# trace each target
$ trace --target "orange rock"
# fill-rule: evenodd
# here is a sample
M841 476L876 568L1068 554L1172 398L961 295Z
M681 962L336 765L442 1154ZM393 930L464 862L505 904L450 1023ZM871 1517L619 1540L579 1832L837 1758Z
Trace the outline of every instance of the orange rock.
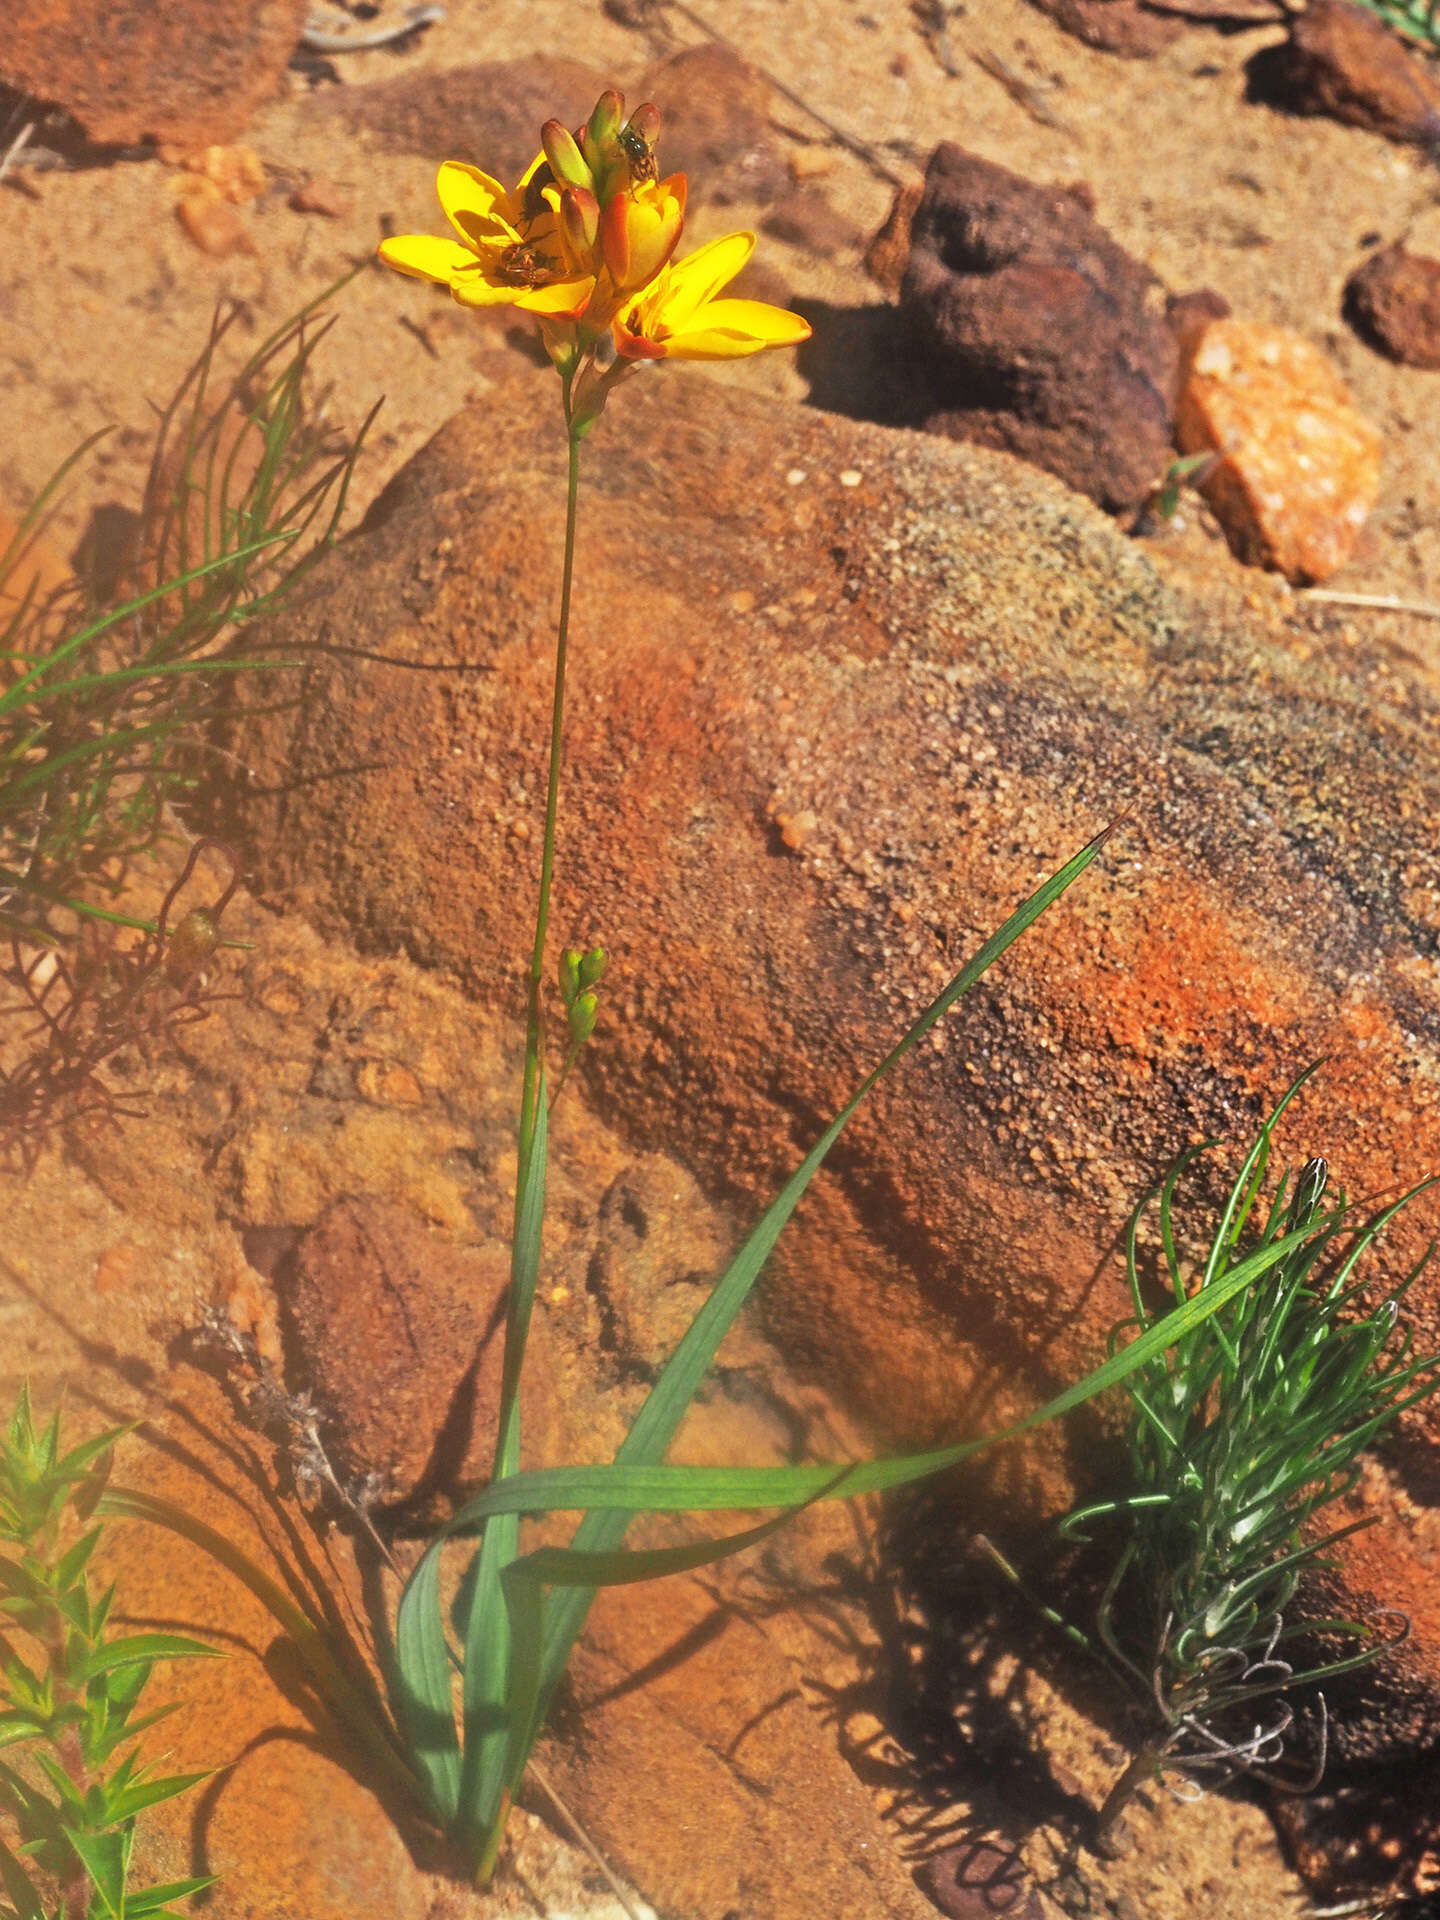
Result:
M189 176L177 207L177 215L189 236L202 251L216 258L225 258L241 252L254 254L257 250L253 235L232 204L223 196L219 187L203 176Z
M187 172L211 183L222 198L236 205L248 204L259 196L266 184L264 165L250 146L210 144L185 156L182 163Z
M1223 525L1232 548L1244 561L1277 569L1295 583L1324 580L1346 563L1378 491L1382 442L1377 428L1353 408L1347 388L1322 354L1299 335L1258 323L1222 318L1205 329L1195 344L1176 414L1177 443L1184 454L1215 450L1222 455L1202 488Z

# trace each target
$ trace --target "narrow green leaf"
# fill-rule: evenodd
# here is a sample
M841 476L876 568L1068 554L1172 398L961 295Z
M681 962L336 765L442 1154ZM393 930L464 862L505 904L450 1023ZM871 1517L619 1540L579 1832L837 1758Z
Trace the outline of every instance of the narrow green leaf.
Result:
M214 1769L152 1779L139 1779L115 1793L112 1783L106 1790L105 1799L107 1818L115 1822L130 1821L141 1811L175 1797L213 1776Z
M428 1785L430 1798L446 1826L454 1821L459 1806L461 1753L455 1723L451 1670L439 1594L439 1557L431 1555L423 1558L403 1591L397 1615L395 1649L400 1716L409 1738L409 1750Z
M463 1643L462 1674L463 1754L459 1794L460 1819L468 1835L489 1832L498 1814L510 1769L511 1622L504 1596L503 1575L519 1553L519 1516L499 1514L487 1525L472 1568ZM548 1152L548 1110L544 1061L535 1058L535 1095L528 1141L521 1137L499 1425L493 1478L501 1480L519 1469L521 1440L520 1383L541 1258Z
M182 1658L223 1658L216 1649L185 1636L153 1632L130 1636L103 1644L84 1662L80 1678L91 1681L115 1668L141 1662L152 1663L156 1660Z
M184 1899L217 1883L216 1876L203 1876L127 1893L125 1908L126 1920L145 1920L146 1916L158 1915L171 1901Z
M131 1836L128 1829L121 1829L102 1832L71 1832L66 1836L91 1878L105 1914L111 1920L125 1920L125 1886L131 1847Z

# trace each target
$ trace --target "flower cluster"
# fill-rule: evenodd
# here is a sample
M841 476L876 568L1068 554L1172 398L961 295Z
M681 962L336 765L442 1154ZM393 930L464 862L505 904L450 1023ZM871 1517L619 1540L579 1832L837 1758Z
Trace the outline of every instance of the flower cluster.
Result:
M542 127L540 151L512 191L473 165L448 160L439 170L436 190L456 236L398 235L381 243L380 258L403 273L444 284L459 303L475 307L512 307L536 316L550 356L566 381L575 424L583 426L598 416L614 383L641 362L658 359L730 359L803 342L811 329L798 315L759 301L718 297L754 250L753 234L726 235L678 261L673 258L683 227L687 182L683 173L660 178L654 149L661 116L654 104L641 104L626 120L622 96L608 89L584 126L572 132L555 118Z

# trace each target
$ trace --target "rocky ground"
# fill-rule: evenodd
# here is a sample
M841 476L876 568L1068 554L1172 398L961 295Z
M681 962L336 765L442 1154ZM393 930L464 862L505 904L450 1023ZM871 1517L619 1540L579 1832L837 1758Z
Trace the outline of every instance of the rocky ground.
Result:
M3 1378L86 1419L143 1417L156 1445L127 1444L125 1470L247 1540L358 1644L380 1577L295 1468L293 1424L265 1427L266 1393L312 1394L345 1485L377 1487L401 1545L482 1472L500 1290L516 1068L515 872L534 865L530 755L553 592L555 439L524 343L369 263L382 234L434 228L433 163L450 156L517 171L545 114L579 115L607 79L661 102L692 185L691 239L757 227L750 291L810 316L811 346L620 396L594 440L588 511L611 531L591 553L562 914L616 949L613 1027L561 1123L531 1435L552 1460L605 1452L759 1194L935 977L1059 857L1121 809L1137 822L1115 861L857 1137L685 1434L690 1458L780 1459L925 1438L1020 1404L1095 1356L1121 1296L1101 1257L1137 1191L1171 1151L1212 1130L1235 1140L1301 1064L1335 1061L1308 1117L1355 1187L1374 1191L1435 1165L1435 671L1440 621L1311 598L1233 556L1210 507L1188 493L1168 525L1136 509L1164 473L1188 322L1165 299L1197 292L1322 354L1377 432L1378 496L1329 592L1440 602L1436 373L1376 351L1397 302L1423 317L1429 281L1384 249L1440 253L1440 199L1427 146L1269 105L1260 77L1286 23L1238 0L1216 24L1124 0L956 9L737 0L714 20L656 1L456 0L399 48L333 54L247 98L236 76L157 153L47 171L16 155L0 183L0 373L11 430L0 456L0 506L17 514L79 438L113 426L67 493L50 536L57 555L120 553L143 487L152 418L196 356L217 299L237 299L247 347L351 268L322 357L328 420L351 432L383 393L350 500L356 534L278 629L290 644L327 630L411 664L459 659L471 678L327 662L303 717L231 736L239 765L211 814L247 851L223 998L171 1047L115 1068L146 1117L69 1130L5 1179ZM1408 1607L1416 1629L1402 1677L1357 1703L1329 1790L1276 1830L1258 1803L1146 1801L1115 1863L1072 1848L1123 1757L1124 1724L977 1571L965 1545L976 1518L1037 1516L1082 1479L1098 1428L999 1464L897 1561L881 1557L876 1514L819 1517L753 1563L601 1606L543 1763L614 1866L661 1920L948 1914L1285 1915L1363 1885L1426 1890L1433 1828L1395 1782L1435 1768L1434 1425L1418 1421L1362 1492L1385 1522L1346 1569L1353 1593ZM538 1785L494 1895L463 1890L313 1713L244 1591L134 1528L112 1548L128 1608L233 1642L171 1727L179 1762L227 1769L151 1829L158 1868L223 1873L210 1910L227 1917L619 1913ZM1117 518L1001 450L1036 449L929 388L897 316L906 221L869 243L941 139L1046 190L1048 263L1124 250L1124 378L1043 456ZM916 233L950 272L948 230L932 203ZM1415 1294L1422 1332L1440 1334L1435 1283ZM256 159L205 163L209 134ZM895 422L986 439L978 452Z

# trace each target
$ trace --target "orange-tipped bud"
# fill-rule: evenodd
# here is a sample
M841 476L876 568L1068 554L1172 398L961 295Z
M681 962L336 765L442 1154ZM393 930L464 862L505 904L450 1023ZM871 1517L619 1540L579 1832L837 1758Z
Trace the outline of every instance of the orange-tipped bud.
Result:
M564 186L593 190L594 176L571 132L557 119L551 119L541 128L541 145L555 179Z
M561 196L560 221L566 244L577 264L590 261L598 238L600 223L600 207L594 193L583 187L566 187Z

